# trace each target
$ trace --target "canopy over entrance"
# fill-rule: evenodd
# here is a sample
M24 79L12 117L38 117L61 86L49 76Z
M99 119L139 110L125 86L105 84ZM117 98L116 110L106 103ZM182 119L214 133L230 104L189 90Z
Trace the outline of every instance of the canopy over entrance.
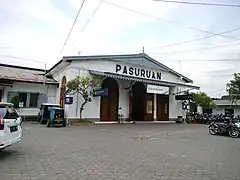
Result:
M200 87L189 84L179 83L165 81L159 80L153 80L141 78L126 76L128 75L122 75L114 73L108 72L104 72L89 70L89 73L93 75L109 77L123 80L134 81L141 82L149 84L156 85L169 86L167 87L174 86L179 86L191 88L196 89L200 89Z

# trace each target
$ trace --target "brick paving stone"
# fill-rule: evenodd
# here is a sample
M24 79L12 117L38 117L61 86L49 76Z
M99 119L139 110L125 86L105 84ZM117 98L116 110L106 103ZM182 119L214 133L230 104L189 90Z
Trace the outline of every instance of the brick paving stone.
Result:
M209 135L207 126L203 125L160 124L110 125L83 126L64 128L47 128L43 125L24 122L23 127L23 140L19 143L0 152L0 180L12 179L21 180L27 179L36 180L46 179L53 180L103 180L107 179L128 180L154 180L156 179L165 180L240 180L240 161L239 157L240 151L240 139L234 139L227 137Z

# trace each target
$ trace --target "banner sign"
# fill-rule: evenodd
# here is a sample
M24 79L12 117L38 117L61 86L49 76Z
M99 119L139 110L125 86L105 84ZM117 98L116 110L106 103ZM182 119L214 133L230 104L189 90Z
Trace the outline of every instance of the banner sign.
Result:
M73 104L73 97L65 97L65 104L69 105Z
M103 88L105 89L100 88L102 89L94 89L93 91L93 95L94 97L101 96L108 96L108 88Z
M187 94L189 95L177 95L175 96L175 100L193 100L193 95L191 94Z
M154 85L152 85L148 84L147 87L147 93L160 94L164 94L168 95L169 93L169 87L160 86Z

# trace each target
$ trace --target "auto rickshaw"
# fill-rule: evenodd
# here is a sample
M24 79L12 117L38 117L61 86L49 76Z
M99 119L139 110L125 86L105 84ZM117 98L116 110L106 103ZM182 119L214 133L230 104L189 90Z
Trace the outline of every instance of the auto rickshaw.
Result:
M59 104L55 104L43 103L41 106L40 111L37 118L40 123L43 124L47 124L47 127L49 127L54 124L62 124L63 127L67 126L66 125L66 121L64 117L64 110Z
M66 121L64 117L64 110L63 108L55 107L51 107L49 108L50 112L50 115L47 121L47 127L52 127L50 126L56 124L60 125L59 124L63 126L64 127L66 127Z

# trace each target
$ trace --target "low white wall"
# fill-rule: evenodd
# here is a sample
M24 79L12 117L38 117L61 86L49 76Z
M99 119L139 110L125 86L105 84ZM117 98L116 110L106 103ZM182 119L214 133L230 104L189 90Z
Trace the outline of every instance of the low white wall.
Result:
M40 110L39 108L20 108L22 109L17 109L17 111L20 115L21 116L37 116Z

